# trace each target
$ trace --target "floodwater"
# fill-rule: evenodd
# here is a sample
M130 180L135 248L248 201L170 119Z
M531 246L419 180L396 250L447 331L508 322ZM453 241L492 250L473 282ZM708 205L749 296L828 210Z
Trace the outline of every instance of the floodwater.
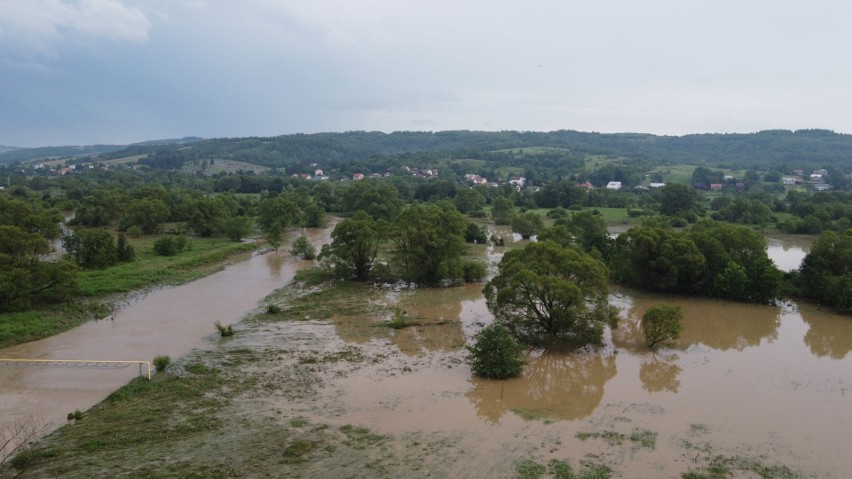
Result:
M481 283L458 288L390 291L385 299L419 320L412 326L396 332L347 317L334 318L335 331L344 341L381 349L390 343L402 353L396 361L407 366L389 374L387 361L380 367L362 369L335 380L333 397L346 405L329 418L317 412L318 419L367 425L378 432L402 435L424 432L456 434L471 460L496 461L508 451L518 451L519 440L550 445L533 453L546 463L549 458L580 457L584 454L602 455L631 473L626 477L674 477L698 465L698 457L719 454L760 458L768 464L784 464L810 477L851 477L852 457L848 453L852 413L852 318L836 315L813 306L786 303L770 306L655 294L615 288L610 299L621 311L621 322L600 349L573 353L530 351L523 377L501 382L474 378L463 361L462 347L480 327L493 321L481 293ZM643 345L638 321L649 306L663 302L680 306L684 313L682 338L654 354ZM576 440L577 432L616 430L628 435L636 428L658 432L656 449L640 454L630 449L606 456L598 444Z
M168 355L175 359L195 348L202 348L211 343L203 340L217 334L213 323L231 324L238 321L267 295L291 280L297 270L314 263L290 256L285 245L277 252L255 254L245 260L228 265L223 270L188 284L156 290L130 302L111 317L89 322L69 331L44 339L0 350L0 358L19 359L104 360L150 360L158 355ZM68 413L76 409L86 410L139 374L138 366L132 365L125 369L35 368L0 368L0 421L4 422L14 417L31 416L46 424L46 429L51 430L63 424ZM328 240L332 226L323 230L305 231L306 235L317 248Z
M774 261L777 267L783 271L788 272L798 269L805 257L810 251L814 240L814 236L800 235L780 235L776 236L767 236L767 253L770 259Z

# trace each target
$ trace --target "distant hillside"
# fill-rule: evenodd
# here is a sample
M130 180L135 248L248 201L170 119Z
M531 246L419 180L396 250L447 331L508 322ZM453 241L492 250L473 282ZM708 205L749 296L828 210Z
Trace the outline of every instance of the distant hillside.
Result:
M0 164L54 158L67 158L96 155L124 150L133 145L87 145L85 146L60 146L29 148L20 148L0 146ZM179 139L154 140L133 144L145 147L150 147L160 145L167 145L184 144L203 140L197 137L187 137Z
M9 151L0 155L0 162L19 161L23 158L86 154L86 147L103 160L139 155L148 156L142 162L154 167L173 169L181 168L186 161L198 162L207 159L233 160L270 167L302 166L311 163L340 166L372 158L404 158L411 155L441 157L484 159L522 148L558 148L575 155L601 155L657 164L688 164L735 169L749 169L788 171L792 168L827 168L852 169L852 135L840 134L826 130L774 130L748 134L702 134L679 136L663 136L635 133L606 134L565 130L548 132L483 131L401 132L388 133L359 131L339 133L296 134L270 137L226 138L202 140L197 138L153 141L126 146L63 147Z

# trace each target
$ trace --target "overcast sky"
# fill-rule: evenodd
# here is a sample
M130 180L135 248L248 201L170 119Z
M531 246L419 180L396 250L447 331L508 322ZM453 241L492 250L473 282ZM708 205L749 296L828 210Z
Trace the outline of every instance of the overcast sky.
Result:
M302 132L365 130L574 130L608 132L643 132L674 135L711 132L751 132L767 129L825 128L852 134L852 1L778 0L469 1L341 0L0 0L0 144L22 146L132 142L194 135L206 137L265 136Z

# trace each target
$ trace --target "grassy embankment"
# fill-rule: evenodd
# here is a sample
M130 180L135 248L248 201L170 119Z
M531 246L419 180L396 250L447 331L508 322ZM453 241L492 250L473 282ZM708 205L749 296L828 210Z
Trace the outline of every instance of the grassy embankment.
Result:
M135 248L136 258L133 262L120 264L101 270L81 271L78 276L79 296L66 303L34 311L0 314L0 347L34 340L62 332L88 320L106 316L111 310L111 301L116 295L158 285L185 283L206 275L213 271L229 257L255 249L256 243L234 243L222 238L193 238L188 249L175 256L167 257L155 255L152 247L155 237L129 238L129 243Z

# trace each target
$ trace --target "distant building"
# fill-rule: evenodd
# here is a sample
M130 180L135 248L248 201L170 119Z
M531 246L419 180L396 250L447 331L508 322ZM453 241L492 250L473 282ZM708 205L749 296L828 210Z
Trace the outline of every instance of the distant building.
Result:
M804 170L799 168L793 170L794 175L799 176L803 176L804 174Z
M594 188L592 184L588 181L583 183L578 183L578 185L577 186L581 188L592 189Z
M720 191L723 189L724 185L720 183L711 183L710 186L710 190L713 191Z
M526 183L526 179L523 177L517 176L513 176L509 178L509 183L513 185L518 190L522 189Z
M622 187L622 182L616 181L611 181L606 185L606 189L615 190L620 190Z
M783 177L782 180L782 184L788 186L792 186L796 184L796 178L794 177Z
M324 174L323 170L319 169L316 169L315 172L314 176L316 177L320 177L324 176Z
M658 182L653 182L651 183L650 183L649 187L653 189L660 188L666 185L664 184L666 183Z
M814 173L810 175L810 180L813 182L817 182L821 183L823 179L823 175L820 173Z
M813 185L815 190L818 191L826 191L831 189L831 186L828 184L822 183L818 183Z
M364 175L361 173L354 173L352 177L353 180L360 180L364 179Z

